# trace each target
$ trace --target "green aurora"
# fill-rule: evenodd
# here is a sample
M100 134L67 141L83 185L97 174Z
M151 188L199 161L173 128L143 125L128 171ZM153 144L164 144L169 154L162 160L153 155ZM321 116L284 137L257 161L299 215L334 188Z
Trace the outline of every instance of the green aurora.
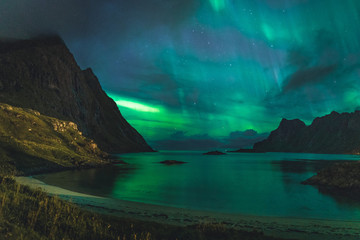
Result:
M123 98L130 102L143 104L158 110L149 112L123 105L119 107L128 121L149 140L168 138L173 132L181 131L189 135L206 134L215 138L224 138L231 132L252 129L260 133L272 131L278 124L281 118L300 118L310 123L313 118L335 111L353 111L359 107L359 60L360 40L359 17L360 3L356 1L338 1L332 0L322 1L264 1L240 1L210 0L208 5L205 1L175 30L168 28L162 29L158 36L163 43L150 43L144 48L139 47L144 39L136 39L138 46L129 45L142 53L142 60L151 67L149 72L140 69L143 86L139 87L140 92L150 92L147 98L132 96L128 98L127 93L110 94L115 100ZM105 83L105 89L111 89L111 83ZM134 72L129 75L136 78L138 72Z
M13 2L7 1L0 4L2 17L10 20L0 23L1 35L9 35L6 29L13 25L20 36L45 29L54 29L61 34L82 68L92 67L105 91L116 101L124 117L155 147L162 149L160 141L173 140L180 136L184 139L224 140L236 135L239 139L249 133L255 138L276 128L281 118L299 118L309 123L316 117L335 111L344 112L360 109L360 0L178 0L90 1L84 10L80 0L66 0L61 5L40 0L36 3L32 1L17 0ZM40 4L46 4L46 11L35 7ZM25 25L28 32L21 32L20 25ZM46 17L57 21L40 21ZM11 21L11 16L20 16L24 16ZM30 8L30 1L34 7Z

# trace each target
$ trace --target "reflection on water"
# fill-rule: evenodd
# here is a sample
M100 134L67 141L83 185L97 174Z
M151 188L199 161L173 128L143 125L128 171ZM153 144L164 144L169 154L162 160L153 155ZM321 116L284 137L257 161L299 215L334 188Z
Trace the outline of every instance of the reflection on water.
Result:
M80 192L110 197L116 199L120 199L195 209L256 215L322 218L360 220L360 209L358 205L341 202L329 195L319 192L317 188L300 183L310 177L323 167L340 160L359 160L359 156L347 155L294 154L286 153L237 153L218 156L207 156L197 152L161 152L159 153L145 153L121 155L121 159L129 163L128 165L117 165L106 168L56 173L36 176L44 182ZM175 160L188 162L187 164L167 166L158 163L165 160Z
M287 159L289 160L276 160L271 162L275 167L279 167L282 172L287 173L296 173L300 174L310 172L317 172L322 169L326 167L339 161L333 160L317 160L299 159L291 160Z
M357 192L339 190L335 190L331 189L331 190L325 187L316 187L321 194L326 195L331 197L340 205L346 208L347 208L351 209L356 208L360 209L360 194L356 191Z
M49 174L33 176L36 178L48 184L58 186L69 190L106 197L111 195L114 190L117 180L127 179L132 175L136 168L126 165L121 165L117 166L112 166L101 168L95 169L73 170Z

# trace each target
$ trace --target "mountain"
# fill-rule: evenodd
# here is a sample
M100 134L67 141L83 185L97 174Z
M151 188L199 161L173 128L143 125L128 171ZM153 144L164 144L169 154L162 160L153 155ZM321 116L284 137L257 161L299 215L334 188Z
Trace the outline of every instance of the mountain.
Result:
M254 144L253 148L258 151L275 152L297 152L320 153L347 154L360 154L360 111L356 111L352 113L344 113L340 114L335 112L322 117L315 118L311 124L312 125L306 126L300 119L290 120L282 119L279 126L276 130L272 131L268 138L260 142Z
M107 154L101 151L93 140L84 137L77 127L75 123L45 116L34 110L14 107L9 105L0 103L0 174L33 174L45 171L55 171L70 168L82 168L93 167L110 163L106 160Z
M102 150L115 153L128 152L152 151L143 138L122 116L114 101L108 97L101 87L97 78L91 69L81 70L74 58L60 37L56 36L47 36L26 40L0 40L0 101L18 107L35 109L42 114L76 123L80 131L86 136L94 140Z

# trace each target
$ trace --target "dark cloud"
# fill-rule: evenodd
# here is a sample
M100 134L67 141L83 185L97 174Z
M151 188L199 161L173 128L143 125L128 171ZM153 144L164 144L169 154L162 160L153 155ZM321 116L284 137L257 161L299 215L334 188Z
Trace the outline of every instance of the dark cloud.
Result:
M257 135L258 134L255 130L251 129L247 129L249 130L241 131L235 131L230 133L229 138L232 139L233 139L246 136L247 137L252 137Z
M140 77L132 78L142 83L140 89L144 89L149 97L149 98L161 103L169 107L177 108L181 106L181 102L179 96L176 94L180 86L174 79L173 76L159 72L160 73L149 74L145 74Z
M345 111L347 103L343 103L347 92L352 92L360 82L357 79L356 72L359 68L359 58L357 54L344 51L344 40L341 35L327 30L322 29L314 32L313 36L304 41L302 45L292 46L287 53L286 71L291 73L286 77L282 83L281 90L275 88L267 94L262 103L268 113L277 118L300 118L306 121L311 121L314 117L323 115L334 110L341 111ZM354 111L350 107L347 111Z
M278 119L279 122L283 118L293 119L301 117L301 119L306 121L309 120L313 120L314 116L314 112L312 110L309 106L312 106L312 103L306 96L302 91L293 91L286 94L278 94L267 98L263 100L262 104L266 107L267 114L271 115L273 119ZM317 94L318 100L317 102L321 102L323 94ZM315 88L311 88L311 90L316 90Z
M254 130L250 129L249 130L241 131L235 131L230 133L228 137L224 139L224 143L223 148L239 149L240 148L252 148L253 144L257 142L261 141L268 137L269 133L262 133L260 134Z
M208 134L196 135L192 135L186 136L186 133L182 131L178 131L171 134L169 139L160 140L156 141L150 142L150 145L154 148L160 150L201 150L206 151L206 150L219 148L222 144L222 142L209 136Z
M336 43L342 41L333 33L323 29L322 29L317 31L316 31L313 37L309 39L308 43L302 46L297 46L288 50L287 59L288 68L294 72L291 74L284 80L282 89L284 94L285 93L291 90L296 90L305 86L312 86L313 84L317 84L327 79L327 76L331 75L342 68L342 64L343 56L340 55L340 51Z
M105 81L104 87L106 90L111 89L112 92L120 92L124 96L143 100L148 103L159 104L164 105L170 108L179 108L181 105L180 97L177 93L181 87L173 78L171 75L162 73L161 74L160 70L147 68L138 68L142 69L134 73L128 74L123 75L121 81L111 81L108 83ZM127 88L124 88L124 83L126 84ZM117 74L120 75L121 73Z
M315 51L319 54L323 54L325 52L323 51L328 51L332 49L335 45L337 40L336 37L333 32L328 31L323 29L321 29L316 32L313 43Z
M181 23L187 17L193 13L199 5L201 1L195 0L174 0L170 1L166 0L136 0L128 1L120 1L123 5L121 5L126 12L128 17L130 16L127 14L134 15L135 13L135 21L139 21L141 24L154 23L164 23L174 25ZM120 2L115 0L112 0L113 3ZM148 10L153 9L153 11ZM154 10L156 13L154 15Z
M292 1L286 0L265 0L266 3L270 6L276 8L281 8L281 11L284 7L293 6L294 6L298 4L305 3L309 2L311 0L290 0Z
M89 30L90 23L89 22L90 16L94 15L92 7L94 2L90 1L86 4L78 0L73 1L67 0L63 1L57 0L52 1L40 0L16 0L14 1L1 1L0 4L1 13L0 30L0 35L19 38L31 37L39 34L54 33L83 34Z
M298 48L291 49L288 51L287 58L287 64L292 67L295 66L299 68L304 68L310 65L312 58L306 50L298 47Z
M219 141L211 139L188 139L186 140L162 140L151 142L150 140L150 144L154 149L161 150L182 150L195 151L197 150L202 151L206 151L210 149L218 149L221 144Z
M291 75L286 79L283 87L283 91L285 92L296 89L305 85L307 85L321 82L324 79L329 75L333 73L337 69L337 65L331 65L327 66L321 66L313 67L306 69L302 69L296 72Z
M171 139L183 139L187 136L184 135L187 134L183 131L177 131L172 134L170 136Z
M134 0L130 1L122 0L90 0L86 1L80 0L13 0L11 1L0 1L0 8L1 19L0 24L0 35L10 37L24 38L39 34L56 33L66 36L88 37L92 35L100 35L106 32L107 37L115 32L117 33L126 31L130 31L136 34L154 25L165 23L174 26L181 23L186 17L194 11L198 5L198 1L188 0L175 0L171 1L163 0ZM148 11L153 8L156 13ZM127 36L124 33L122 37Z

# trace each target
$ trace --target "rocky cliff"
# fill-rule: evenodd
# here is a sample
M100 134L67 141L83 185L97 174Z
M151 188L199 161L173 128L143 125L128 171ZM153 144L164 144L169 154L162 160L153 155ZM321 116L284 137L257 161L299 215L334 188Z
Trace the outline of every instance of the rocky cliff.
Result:
M321 153L354 154L360 154L360 111L356 111L352 113L344 113L340 114L336 112L332 112L331 114L318 118L314 119L311 125L307 126L301 121L297 119L293 120L289 120L283 119L277 129L272 132L268 138L263 141L256 143L253 148L258 151L277 152L298 152Z
M0 41L0 102L19 107L35 109L42 114L76 123L84 135L94 140L102 150L110 152L131 152L152 151L143 138L122 116L115 103L102 89L97 78L93 73L91 69L81 70L74 58L62 40L56 36L48 36L29 40L7 41Z
M92 167L109 164L106 153L102 152L94 141L83 136L75 123L45 116L34 110L14 107L9 105L0 103L0 174L33 174L45 171L54 171L72 168L83 168Z

